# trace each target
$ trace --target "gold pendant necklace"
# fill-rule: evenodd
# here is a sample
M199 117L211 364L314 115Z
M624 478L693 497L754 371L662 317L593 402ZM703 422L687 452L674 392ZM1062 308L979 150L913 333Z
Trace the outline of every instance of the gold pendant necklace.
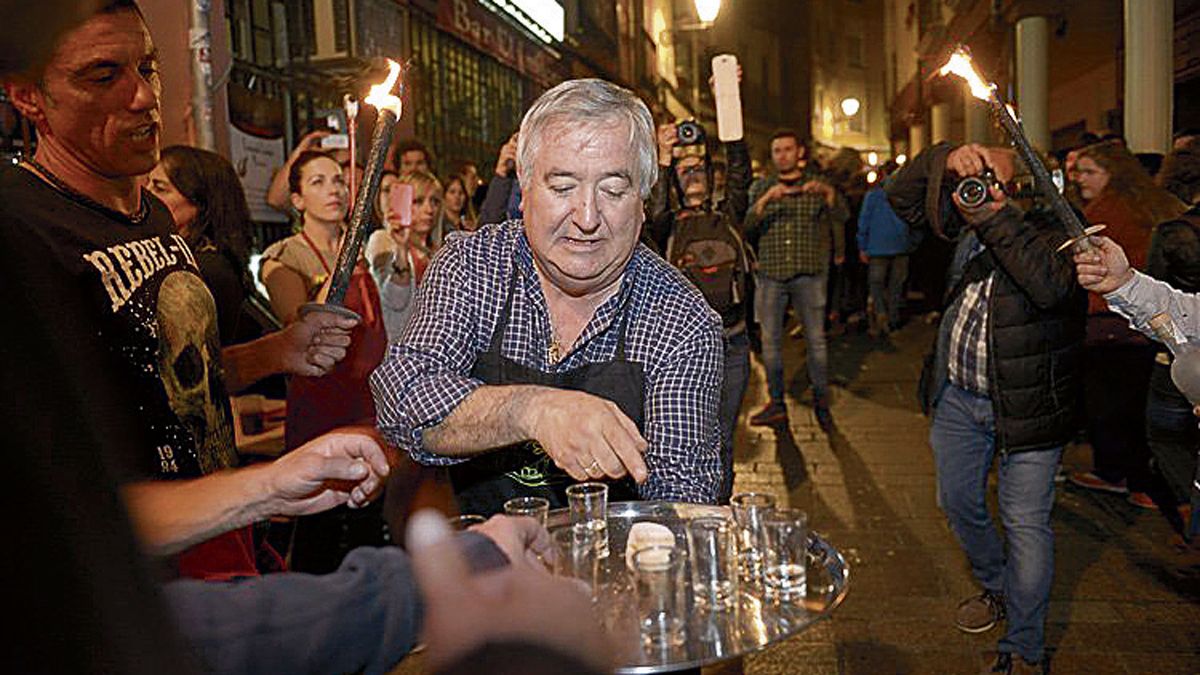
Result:
M550 365L556 364L562 356L562 350L557 336L557 332L554 327L552 321L549 321L549 330L547 350L547 358Z

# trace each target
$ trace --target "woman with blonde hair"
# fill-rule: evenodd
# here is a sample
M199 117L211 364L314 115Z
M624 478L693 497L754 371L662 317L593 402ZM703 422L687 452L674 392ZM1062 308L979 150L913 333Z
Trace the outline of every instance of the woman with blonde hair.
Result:
M1085 397L1088 435L1093 449L1094 470L1070 475L1071 482L1085 488L1124 495L1132 505L1154 509L1154 503L1146 493L1150 489L1149 452L1145 427L1145 408L1155 350L1144 337L1130 329L1126 320L1108 309L1103 297L1091 292L1085 349ZM1073 172L1084 204L1083 213L1089 223L1107 225L1106 234L1124 248L1132 266L1145 271L1151 236L1157 224L1178 218L1186 209L1183 203L1158 185L1120 141L1105 141L1079 150Z
M389 341L398 340L413 311L416 288L420 282L433 254L432 234L443 212L441 184L433 174L422 169L388 180L389 192L394 192L399 185L412 185L411 221L403 222L400 211L390 195L382 192L377 207L383 227L372 234L366 246L367 259L379 290L384 321Z

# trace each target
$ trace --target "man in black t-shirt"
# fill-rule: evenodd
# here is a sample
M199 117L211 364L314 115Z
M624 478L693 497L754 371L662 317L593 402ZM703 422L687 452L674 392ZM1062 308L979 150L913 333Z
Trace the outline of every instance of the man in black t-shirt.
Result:
M192 550L180 557L181 571L193 576L228 577L255 573L254 553L245 526L270 516L314 513L342 503L365 504L381 486L389 466L377 442L358 434L327 435L272 464L237 469L228 398L216 330L215 305L165 207L141 189L138 179L158 162L159 92L157 52L134 2L109 2L91 19L61 38L44 70L5 81L7 97L38 130L37 154L19 166L0 169L0 223L22 234L20 250L9 251L31 272L11 281L17 291L66 278L77 295L67 306L89 308L84 321L63 322L49 330L69 333L69 342L97 347L111 362L97 365L125 393L141 426L116 447L130 448L128 455L112 458L129 479L122 491L146 550L163 556ZM286 355L273 348L295 343L296 332L237 353L239 385L268 368L305 363L316 369L329 358L301 345ZM111 401L95 400L88 405L109 406Z

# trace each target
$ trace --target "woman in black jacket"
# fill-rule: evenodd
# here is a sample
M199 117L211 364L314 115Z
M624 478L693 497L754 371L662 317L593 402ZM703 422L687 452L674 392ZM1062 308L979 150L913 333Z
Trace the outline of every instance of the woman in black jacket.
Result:
M202 276L216 303L221 344L225 346L259 336L257 334L241 335L249 326L239 326L244 301L253 290L248 264L250 244L248 230L251 218L240 180L228 161L216 153L187 146L176 145L162 149L159 163L148 176L148 188L170 209L179 232L194 254Z

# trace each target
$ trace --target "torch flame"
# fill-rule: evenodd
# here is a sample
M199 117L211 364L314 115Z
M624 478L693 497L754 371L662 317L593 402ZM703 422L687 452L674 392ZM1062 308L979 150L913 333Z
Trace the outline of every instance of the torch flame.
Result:
M950 59L939 71L939 75L955 74L964 79L968 84L972 95L981 100L988 101L996 86L985 82L974 68L970 56L961 49L954 52Z
M401 113L401 98L391 93L401 73L401 65L395 61L387 59L389 74L383 83L371 86L369 94L363 100L378 110L389 110L399 117Z

